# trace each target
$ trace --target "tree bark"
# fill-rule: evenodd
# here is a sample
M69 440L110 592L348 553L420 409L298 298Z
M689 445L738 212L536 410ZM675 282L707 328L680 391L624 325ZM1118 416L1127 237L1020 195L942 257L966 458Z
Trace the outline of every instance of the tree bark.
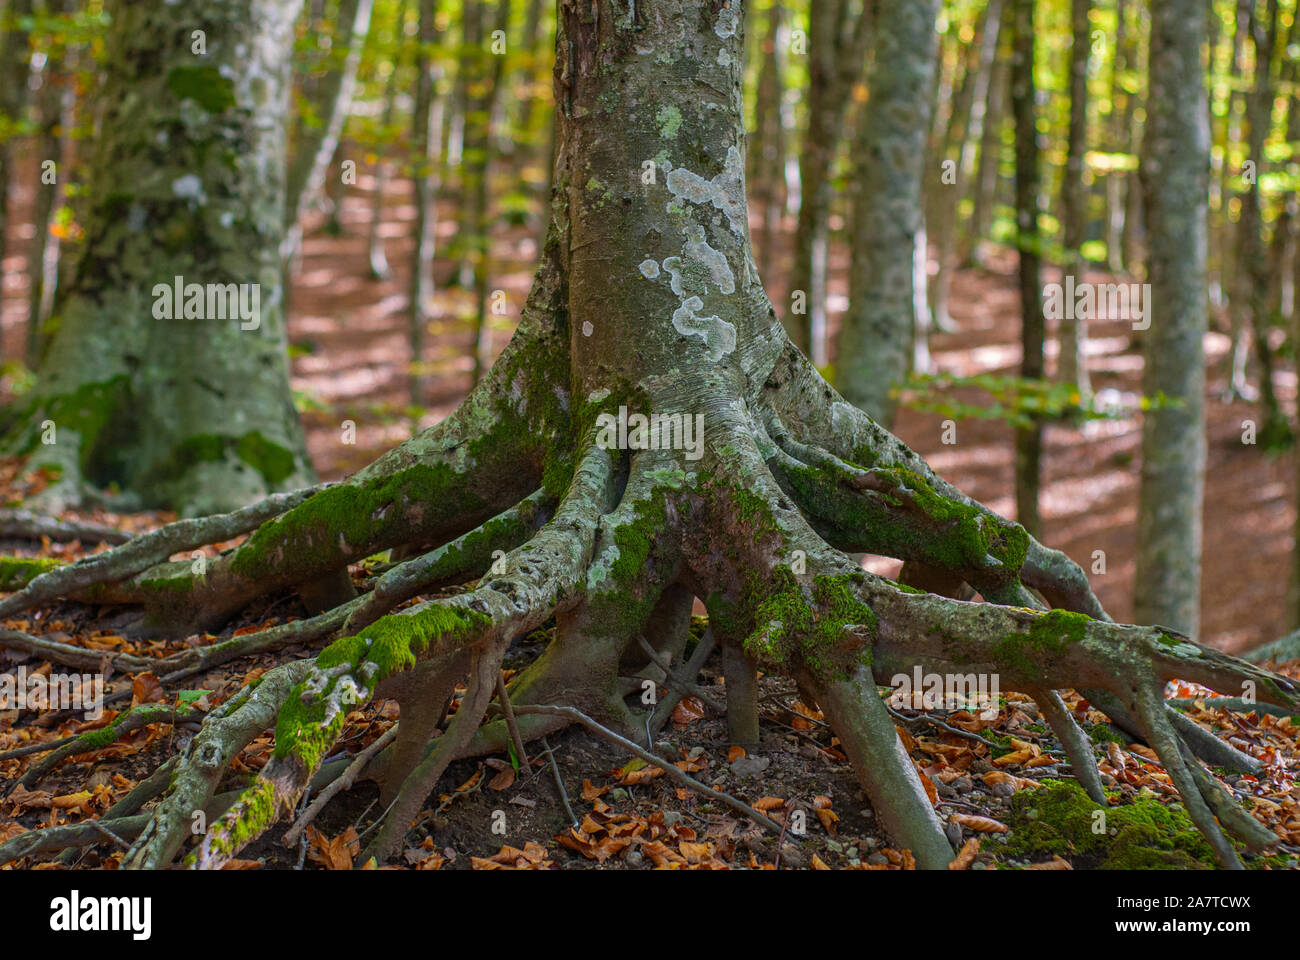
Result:
M1015 181L1019 291L1022 322L1020 376L1029 379L1041 379L1044 374L1044 320L1040 271L1041 237L1039 225L1040 181L1035 78L1034 0L1012 0L1014 18L1011 96L1015 125ZM1034 426L1017 428L1015 470L1017 519L1033 537L1040 532L1039 502L1043 431L1042 422L1035 420Z
M1142 621L1169 625L1195 638L1198 631L1205 457L1203 336L1207 325L1206 282L1209 119L1201 56L1206 39L1206 8L1199 0L1171 0L1153 7L1149 59L1149 110L1141 172L1149 236L1151 327L1145 334L1144 395L1164 394L1179 403L1144 414L1141 479L1139 496L1136 617Z
M85 488L117 485L140 505L200 514L231 508L275 490L302 486L313 478L289 388L279 257L284 205L284 142L288 105L288 63L299 0L220 0L198 15L183 7L159 1L109 4L112 22L105 55L101 134L96 143L82 257L57 306L52 340L41 367L36 397L15 443L34 465L59 469L61 479L47 490L47 506L78 500ZM202 295L171 303L177 276L186 284L220 284L221 300ZM244 284L247 319L234 309L241 292L228 284Z
M1091 43L1089 13L1092 0L1071 0L1070 108L1067 158L1062 188L1065 261L1062 265L1064 275L1075 277L1076 282L1084 281L1085 264L1081 249L1086 238L1087 222L1087 195L1084 166L1087 149L1088 111L1088 63ZM1076 388L1082 396L1091 392L1084 346L1087 340L1087 319L1078 317L1071 309L1059 323L1059 380Z
M861 124L858 138L850 303L838 343L837 380L844 397L887 427L893 422L897 402L895 393L909 371L916 325L916 295L924 292L924 282L917 288L916 266L917 234L923 228L922 177L939 175L916 162L924 153L930 122L930 83L935 67L937 2L927 0L881 0L878 10L870 99Z

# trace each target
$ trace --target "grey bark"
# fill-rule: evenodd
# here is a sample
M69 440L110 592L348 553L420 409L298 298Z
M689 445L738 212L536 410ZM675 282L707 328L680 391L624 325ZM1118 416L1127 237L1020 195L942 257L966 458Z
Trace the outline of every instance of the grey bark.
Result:
M1209 163L1209 116L1201 54L1206 40L1206 8L1201 0L1171 0L1153 7L1149 59L1149 110L1141 172L1150 242L1151 328L1146 334L1143 391L1148 397L1161 393L1181 403L1144 414L1143 457L1139 498L1136 618L1144 622L1164 624L1195 637L1198 631L1205 458L1203 335L1206 329L1207 192Z
M289 56L299 0L218 0L201 13L158 0L111 4L99 133L91 162L90 205L84 217L86 241L74 275L59 299L28 425L16 443L34 465L60 469L61 481L46 490L46 507L81 498L83 480L97 488L116 484L142 506L171 507L186 513L219 512L262 497L271 490L304 486L313 479L289 386L279 253L282 234ZM228 304L231 284L247 284L248 306L256 289L261 309L247 321L209 296L189 312L162 298L178 276L187 284L219 284ZM206 55L195 54L193 30L204 30Z
M837 364L839 387L847 399L887 427L893 420L897 400L891 395L908 373L916 320L916 296L925 286L916 284L915 259L918 232L923 227L922 178L939 174L922 166L931 111L930 82L935 68L936 42L934 23L939 4L933 0L882 0L878 8L874 62L871 75L871 95L860 129L857 152L850 304L839 338Z
M1085 156L1088 144L1088 66L1091 41L1089 15L1092 0L1072 0L1071 7L1070 107L1067 160L1063 178L1062 191L1065 260L1062 265L1064 274L1074 276L1077 281L1084 281L1085 263L1080 249L1086 238L1087 220L1087 194L1084 178ZM1060 321L1059 342L1059 377L1062 382L1074 385L1083 396L1091 391L1084 347L1087 340L1087 319L1077 317L1074 311L1066 311L1067 316Z
M1041 379L1044 374L1044 322L1041 281L1041 236L1038 220L1040 197L1039 146L1036 119L1034 0L1012 0L1013 44L1011 96L1015 125L1015 203L1017 222L1018 274L1022 327L1020 376L1029 379ZM1042 422L1035 421L1033 426L1018 428L1016 432L1015 486L1018 522L1034 537L1040 534L1039 503L1043 431Z

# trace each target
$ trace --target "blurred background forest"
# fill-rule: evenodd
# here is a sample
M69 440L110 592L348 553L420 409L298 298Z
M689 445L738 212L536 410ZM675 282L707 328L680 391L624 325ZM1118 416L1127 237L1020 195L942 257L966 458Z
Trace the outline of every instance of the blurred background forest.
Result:
M554 6L546 0L309 0L296 25L284 257L292 384L311 459L323 480L344 476L453 409L510 338L535 267L550 188ZM941 6L925 155L923 283L915 296L909 380L899 385L895 432L950 480L997 512L1016 517L1016 428L1043 428L1044 450L1037 535L1084 566L1102 603L1121 622L1133 617L1142 409L1160 398L1143 398L1141 337L1128 313L1070 326L1047 319L1041 371L1026 363L1017 250L1016 113L1011 81L1013 0L945 0ZM1300 626L1300 591L1287 590L1296 538L1295 363L1300 275L1300 35L1296 0L1205 0L1211 11L1207 70L1211 137L1205 497L1201 640L1235 652ZM837 386L861 359L839 336L852 304L856 225L869 223L859 187L874 148L864 116L870 100L871 8L848 0L746 3L749 223L763 280L789 332ZM5 0L0 25L0 400L15 405L33 389L59 301L86 243L83 215L108 19L99 0ZM1147 109L1148 4L1139 0L1039 0L1034 6L1032 112L1040 175L1035 195L1042 282L1141 283L1148 274L1139 159ZM18 499L42 483L13 460L3 474L9 499ZM897 564L867 560L875 571L894 575Z

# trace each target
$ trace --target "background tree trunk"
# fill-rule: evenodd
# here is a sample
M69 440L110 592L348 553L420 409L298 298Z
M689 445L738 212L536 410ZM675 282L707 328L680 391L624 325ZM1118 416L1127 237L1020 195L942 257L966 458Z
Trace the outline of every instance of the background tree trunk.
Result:
M893 420L897 401L890 393L901 385L909 370L916 320L916 241L923 224L922 177L938 177L939 172L916 162L924 156L931 111L930 83L934 72L937 41L934 26L939 5L933 0L880 0L875 31L875 53L871 76L871 97L859 128L849 309L840 334L837 361L837 383L847 400L887 427Z
M1044 376L1044 320L1040 271L1041 237L1038 220L1040 195L1039 153L1034 65L1035 61L1034 0L1012 0L1014 22L1011 79L1011 96L1015 125L1015 183L1020 301L1022 320L1022 356L1020 374L1023 378L1040 379ZM1040 533L1038 496L1041 482L1042 424L1036 420L1034 426L1017 428L1015 472L1017 520L1033 537Z
M1145 335L1144 393L1149 397L1162 393L1180 403L1144 414L1138 535L1136 619L1166 625L1196 637L1199 623L1201 537L1206 445L1203 395L1205 384L1203 338L1207 324L1206 282L1209 121L1202 57L1206 36L1206 5L1200 0L1169 0L1153 6L1149 60L1149 110L1141 172L1149 239L1151 326Z
M47 503L79 499L82 479L99 488L115 484L145 505L201 513L229 509L274 490L302 486L313 478L290 393L279 254L283 231L289 59L299 0L213 0L199 16L183 5L134 1L111 3L101 125L93 159L84 248L73 279L57 303L53 338L41 369L37 396L18 444L35 465L59 468L62 480L47 490ZM189 284L259 284L260 314L255 321L209 316L206 303L187 319L184 304L161 303L155 286L172 287L177 276Z

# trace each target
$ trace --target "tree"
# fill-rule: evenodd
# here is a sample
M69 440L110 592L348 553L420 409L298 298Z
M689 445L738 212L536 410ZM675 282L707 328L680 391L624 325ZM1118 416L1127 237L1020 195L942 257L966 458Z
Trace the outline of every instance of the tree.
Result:
M1015 203L1017 227L1018 274L1022 323L1020 376L1027 379L1042 379L1045 370L1041 272L1041 236L1039 224L1040 180L1036 100L1034 14L1035 0L1011 0L1013 24L1013 50L1011 70L1011 98L1015 129ZM1042 423L1036 420L1031 426L1016 428L1015 484L1017 519L1032 536L1040 532L1039 502L1043 433Z
M841 140L846 108L866 58L872 18L870 0L860 4L853 0L826 0L810 4L808 42L807 127L799 160L800 202L794 238L794 261L791 268L790 288L792 295L803 292L802 312L789 311L785 326L794 343L819 365L825 365L827 249L831 196L831 171Z
M54 468L60 477L42 496L47 508L81 500L89 488L121 487L140 506L170 507L191 515L232 508L277 490L299 487L313 479L289 385L279 254L283 234L289 55L299 3L294 0L218 0L197 14L187 6L151 0L109 3L112 24L105 49L100 134L95 144L83 249L71 283L59 296L33 402L22 412L16 444L32 466Z
M926 289L923 250L917 246L918 234L923 237L922 178L928 171L917 159L924 156L931 111L931 80L935 70L937 0L880 0L876 16L875 51L871 75L871 96L859 127L856 171L857 189L854 204L850 308L844 318L839 340L837 380L845 398L885 426L892 424L896 407L895 392L908 373L918 318L918 298L923 311Z
M1085 263L1081 250L1087 231L1087 195L1084 179L1085 154L1087 150L1088 82L1088 66L1090 46L1090 0L1071 0L1070 108L1067 159L1062 189L1065 259L1062 271L1082 282ZM1084 395L1091 391L1084 347L1087 340L1087 319L1076 316L1076 311L1067 310L1059 334L1059 374L1062 382L1073 385Z
M1177 402L1144 414L1139 505L1136 618L1142 621L1169 624L1195 638L1199 622L1201 540L1206 447L1205 430L1203 337L1208 324L1206 279L1209 154L1209 114L1201 54L1206 41L1206 8L1199 0L1175 0L1153 6L1150 36L1148 121L1140 170L1149 238L1151 321L1145 334L1143 388L1147 396L1165 395Z
M729 728L740 737L756 723L755 669L794 677L827 716L887 832L925 868L943 868L954 856L875 685L902 671L997 671L1004 687L1030 691L1066 747L1076 775L1096 800L1105 800L1089 742L1052 690L1079 684L1092 702L1148 739L1225 866L1240 866L1223 829L1260 846L1272 839L1179 749L1191 722L1163 706L1162 682L1176 675L1234 693L1249 679L1263 701L1293 704L1293 682L1167 631L1109 622L1078 566L951 487L896 438L840 398L785 336L754 268L746 220L738 5L672 0L636 5L587 1L560 5L556 72L560 133L551 230L518 331L502 356L456 412L342 483L154 533L78 565L49 572L0 604L0 617L56 594L141 603L156 630L214 625L256 597L310 583L378 551L413 542L441 545L385 573L377 589L311 618L186 653L189 668L207 669L237 651L340 636L317 657L280 666L215 710L176 766L174 781L123 863L129 868L169 864L189 835L194 811L208 807L226 763L279 712L274 756L191 852L196 867L219 867L295 805L309 783L328 783L330 753L351 704L379 694L400 701L400 733L379 764L392 805L365 856L389 857L452 759L504 749L514 727L520 744L579 718L648 745L668 712L634 713L620 697L619 660L643 638L661 650L680 649L691 595L706 601L712 630L699 649L725 648ZM480 725L499 686L501 658L512 640L556 616L552 645L514 679L499 705L507 718ZM956 590L968 584L990 602L972 605L864 573L849 551L901 556L916 574ZM164 560L175 551L256 528L249 539L199 572ZM395 605L436 585L480 578L475 588L390 614ZM468 671L468 690L447 731L429 742L448 691ZM687 682L703 662L698 650L677 677ZM1211 737L1226 764L1248 761ZM658 416L653 434L632 417Z

